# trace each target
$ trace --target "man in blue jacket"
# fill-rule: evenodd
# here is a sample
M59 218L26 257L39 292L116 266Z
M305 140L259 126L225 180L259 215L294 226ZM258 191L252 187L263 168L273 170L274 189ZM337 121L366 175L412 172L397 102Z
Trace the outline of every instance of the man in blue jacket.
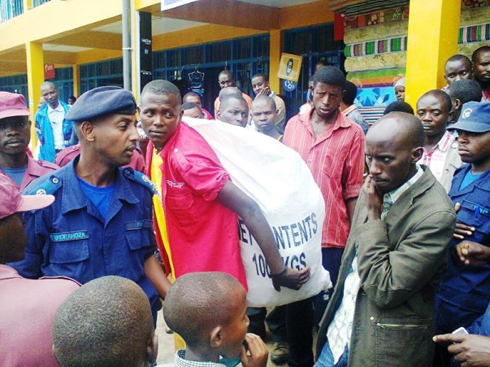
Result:
M470 328L480 316L484 314L489 304L490 298L490 264L484 261L476 266L467 261L465 254L470 253L475 248L490 247L490 102L469 102L463 105L461 115L457 123L448 128L458 130L458 152L463 162L468 163L455 172L449 196L455 205L457 213L457 224L450 247L450 256L447 273L438 290L436 301L436 308L437 314L436 327L437 333L450 333L461 327ZM444 357L445 365L449 365L449 354Z
M25 214L26 230L29 238L24 260L11 264L23 277L38 278L44 276L68 276L83 284L93 279L108 275L122 276L135 282L144 290L150 301L155 323L157 311L161 305L159 297L164 298L169 284L155 255L156 245L152 220L152 197L154 190L147 177L131 168L122 168L131 161L139 137L136 128L136 103L131 93L118 87L99 87L84 93L75 103L66 116L75 122L75 128L80 141L80 154L64 167L34 181L26 188L26 192L41 194L52 194L55 198L55 203L48 208Z
M54 163L56 153L71 145L73 126L73 122L66 119L66 114L71 107L58 99L58 91L55 85L51 82L44 82L41 86L41 94L47 103L42 106L35 115L35 123L36 131L40 146L39 159Z

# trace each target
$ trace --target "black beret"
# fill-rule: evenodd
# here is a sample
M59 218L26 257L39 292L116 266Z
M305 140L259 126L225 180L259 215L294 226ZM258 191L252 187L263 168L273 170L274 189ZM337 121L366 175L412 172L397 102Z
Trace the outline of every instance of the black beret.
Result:
M73 121L90 121L98 117L113 113L132 115L136 114L136 103L132 93L119 87L113 86L105 86L92 89L82 94L69 110L67 113L65 119Z

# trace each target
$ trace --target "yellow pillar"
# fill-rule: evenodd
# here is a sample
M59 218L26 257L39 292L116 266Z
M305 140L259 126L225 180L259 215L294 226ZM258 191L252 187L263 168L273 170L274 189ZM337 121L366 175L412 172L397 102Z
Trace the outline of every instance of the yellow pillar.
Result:
M73 94L77 99L80 95L80 71L79 66L80 65L76 64L72 66L73 82Z
M135 99L139 104L140 86L140 73L139 50L139 17L138 13L135 9L135 5L133 1L131 1L131 43L132 47L131 58L131 68L132 90Z
M29 106L31 114L31 143L33 152L37 144L37 137L35 133L35 119L34 119L38 104L41 96L40 87L44 80L44 64L42 44L33 42L27 42L26 45L27 71L27 78L29 102Z
M270 86L271 90L272 90L278 94L281 94L282 92L281 80L277 76L282 50L282 30L274 30L270 32L270 63L269 61L270 69L269 76Z
M23 0L23 11L24 13L31 9L32 7L32 0Z
M443 76L444 72L444 65L448 58L457 53L461 6L461 0L410 0L406 72L406 85L405 100L415 108L418 98L427 91L443 87L445 83Z

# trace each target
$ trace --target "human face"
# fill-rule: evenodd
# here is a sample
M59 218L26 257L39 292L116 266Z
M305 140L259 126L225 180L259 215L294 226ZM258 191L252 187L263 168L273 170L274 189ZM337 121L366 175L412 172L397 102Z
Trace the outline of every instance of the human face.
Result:
M482 133L474 133L458 130L458 152L463 162L472 164L478 168L479 166L486 167L490 166L490 132ZM479 173L474 171L473 171L475 173Z
M231 307L227 311L229 314L229 322L221 327L222 339L222 344L220 350L220 355L227 359L233 359L240 356L243 343L249 324L249 319L246 313L247 307L246 298L246 294L243 287L237 287L234 292L233 297L229 296L232 301Z
M41 88L41 94L44 99L49 105L52 108L56 108L58 105L58 91L55 86L51 84L47 84Z
M312 99L316 114L323 119L327 119L333 117L338 110L343 95L343 91L341 87L333 85L325 84L318 82L314 87L312 91L313 95L313 99Z
M395 95L397 100L402 101L404 100L405 91L405 87L403 86L398 86L396 87L395 88Z
M265 81L263 77L259 76L254 78L253 78L251 82L252 83L252 87L255 95L266 95L268 94L267 90L269 89L269 83Z
M175 132L181 120L183 113L180 100L177 95L169 94L158 95L147 91L141 98L141 109L140 118L144 132L152 142L157 150L161 150L172 136Z
M232 87L234 84L233 78L228 74L220 74L218 78L218 81L221 89L228 87Z
M139 139L136 127L136 119L135 115L116 114L110 114L94 121L93 123L94 143L94 148L100 157L109 166L117 167L126 165L130 163L136 147L136 143Z
M0 119L0 154L13 155L17 155L26 154L26 149L30 140L30 122L27 116L14 116Z
M10 262L20 261L24 259L25 253L25 246L27 245L28 239L27 235L24 229L25 227L25 223L19 213L15 213L0 220L0 263L3 264Z
M193 107L195 108L188 109L183 111L183 116L188 117L199 119L202 119L203 117L201 109L198 107Z
M223 122L242 127L245 127L248 121L248 117L249 113L248 106L246 102L235 98L229 98L225 107L220 109L218 114L218 118Z
M274 129L276 121L277 115L276 111L273 106L271 102L267 101L259 100L255 100L252 105L252 118L256 127L258 131L264 134L268 135L269 132Z
M425 134L428 137L441 135L445 132L447 123L449 119L449 110L452 106L445 106L445 102L438 96L431 94L420 97L417 103L417 116L422 122Z
M445 68L445 74L444 76L446 80L448 85L449 85L456 81L463 80L471 80L473 75L472 65L468 61L464 59L459 59L461 60L450 61L446 63Z
M365 142L366 161L372 181L376 189L382 194L390 192L398 188L411 178L412 173L413 175L414 163L421 157L421 149L409 149L405 142L406 138L406 134L388 135L373 129L373 132L368 131Z
M486 83L490 83L490 51L482 51L477 54L475 62L473 66L474 70L474 75L475 79L481 82Z
M198 105L200 109L201 107L202 109L202 105L201 98L199 96L195 95L189 95L191 96L187 96L185 102L194 103Z

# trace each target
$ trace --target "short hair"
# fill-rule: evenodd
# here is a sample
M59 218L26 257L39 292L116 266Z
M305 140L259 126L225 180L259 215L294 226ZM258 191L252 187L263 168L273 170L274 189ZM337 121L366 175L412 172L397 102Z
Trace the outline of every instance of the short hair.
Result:
M160 80L154 80L146 84L141 93L141 97L142 96L147 93L152 93L158 95L174 95L178 97L179 102L181 102L181 94L177 86L172 83L168 81L159 79Z
M414 148L423 147L425 142L425 135L424 131L423 126L419 118L411 114L403 112L390 112L379 119L370 129L368 133L376 133L376 128L383 123L384 120L391 119L395 119L398 126L399 132L401 134L405 134L403 141L406 142L408 148L412 149Z
M268 96L264 95L260 95L254 99L251 105L252 112L254 106L257 102L264 101L270 103L272 106L275 113L277 109L277 107L274 99Z
M348 105L352 105L353 104L357 94L357 86L353 83L349 81L344 82L346 83L344 88L345 92L342 99L343 102Z
M45 81L41 84L40 89L41 89L45 87L51 87L51 86L55 88L57 91L57 88L55 84L53 82L49 81Z
M181 105L182 110L189 110L197 107L198 108L200 109L199 105L193 102L186 102Z
M226 325L232 322L229 311L232 307L236 291L243 288L239 282L232 276L221 272L198 272L186 274L178 278L171 286L167 294L163 307L164 318L169 328L181 336L189 346L195 346L203 342L209 342L206 338L214 327L221 325Z
M262 73L258 73L254 75L253 75L251 79L253 79L257 77L259 77L263 78L265 82L269 82L269 78L266 74Z
M484 45L475 50L472 55L472 59L473 63L475 63L477 58L479 54L479 53L484 52L490 52L490 46Z
M446 113L448 114L451 112L452 108L452 101L449 95L445 92L439 89L435 89L427 92L422 95L418 100L419 101L423 98L429 95L432 95L438 97L442 99L446 107Z
M318 83L321 83L331 85L338 86L344 89L345 85L345 77L341 70L335 67L331 66L326 66L319 69L314 75L314 83L315 87Z
M219 109L222 110L227 107L228 103L232 100L235 99L240 101L244 103L247 105L247 109L249 108L248 105L248 104L241 94L229 94L231 95L227 95L221 99Z
M228 70L223 70L219 73L218 77L219 79L219 76L223 75L227 75L231 80L234 80L232 73Z
M461 103L461 105L471 101L480 102L482 98L482 89L480 85L476 81L472 80L460 80L452 83L449 87L449 92L450 96L454 99L458 99Z
M192 96L197 97L202 100L201 96L197 93L193 92L189 92L184 95L182 100L184 104L187 100L187 98Z
M221 100L222 99L232 95L238 96L242 96L242 94L240 90L236 87L225 87L220 90L218 98Z
M446 64L450 62L459 61L463 60L466 61L471 67L472 63L471 60L466 56L461 54L457 54L452 56L446 61L445 65Z
M386 115L391 112L403 112L409 114L414 115L414 111L412 107L407 103L403 101L397 101L390 103L385 109L382 115Z
M63 367L71 367L134 366L145 353L154 333L152 314L148 298L141 288L131 280L116 276L107 276L90 281L66 298L56 311L53 324L53 348L55 356Z

